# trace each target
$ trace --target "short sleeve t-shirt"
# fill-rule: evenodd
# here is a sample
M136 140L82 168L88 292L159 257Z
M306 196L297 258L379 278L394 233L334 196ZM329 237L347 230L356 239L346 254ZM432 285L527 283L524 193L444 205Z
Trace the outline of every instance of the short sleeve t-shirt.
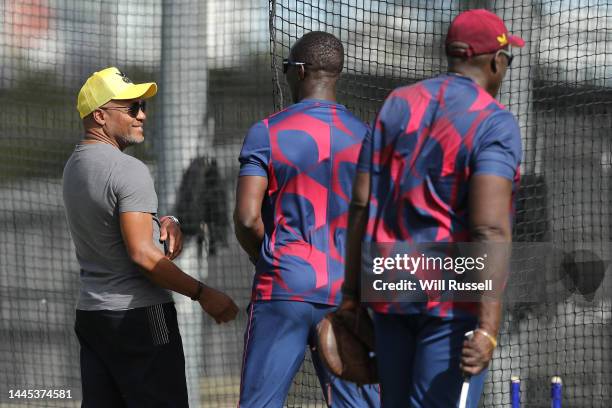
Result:
M75 246L77 259L81 268L80 280L81 284L77 310L123 310L169 302L173 299L168 291L154 284L131 260L127 252L120 229L119 214L123 212L144 212L153 214L153 242L163 252L163 246L159 240L159 221L156 216L157 210L157 197L149 170L141 161L122 152L114 146L104 143L78 144L65 166L63 177L63 193L66 217Z
M291 300L333 305L338 304L341 296L340 288L344 278L344 255L349 204L359 151L368 127L342 105L322 100L306 99L255 124L246 135L239 159L241 166L239 176L259 176L268 178L268 187L262 207L262 217L265 228L264 239L256 269L251 300Z
M519 127L515 117L470 78L454 74L447 74L396 89L388 96L375 121L372 131L365 137L358 164L358 171L371 174L371 193L369 207L369 219L365 242L388 243L402 242L421 243L448 242L469 242L468 185L471 176L482 174L499 176L511 180L516 190L520 178L519 169L522 153ZM440 302L426 303L378 303L373 306L376 311L392 313L425 313L436 316L451 316L465 305Z

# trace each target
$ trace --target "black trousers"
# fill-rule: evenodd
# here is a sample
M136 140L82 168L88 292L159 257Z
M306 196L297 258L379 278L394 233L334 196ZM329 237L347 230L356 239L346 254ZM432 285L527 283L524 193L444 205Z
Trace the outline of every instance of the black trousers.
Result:
M185 373L185 363L181 337L179 332L175 308L173 302L122 311L90 311L76 310L75 330L81 346L80 358L83 399L82 404L83 408L134 407L188 407L188 400Z

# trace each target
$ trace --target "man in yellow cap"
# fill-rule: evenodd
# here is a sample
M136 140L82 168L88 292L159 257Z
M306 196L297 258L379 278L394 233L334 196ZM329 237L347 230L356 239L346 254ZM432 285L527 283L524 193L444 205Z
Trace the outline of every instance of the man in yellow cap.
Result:
M87 80L79 92L77 107L84 126L85 134L66 164L63 177L63 192L66 215L81 269L80 276L81 285L76 314L75 330L81 346L80 360L84 407L128 407L159 406L188 407L182 344L170 290L189 297L199 302L203 310L220 323L234 320L238 309L231 298L184 273L172 261L181 251L181 236L176 217L157 217L157 198L150 173L141 161L122 152L128 146L144 141L145 101L157 93L156 83L135 84L118 69L111 67L95 73ZM164 251L165 240L169 247Z

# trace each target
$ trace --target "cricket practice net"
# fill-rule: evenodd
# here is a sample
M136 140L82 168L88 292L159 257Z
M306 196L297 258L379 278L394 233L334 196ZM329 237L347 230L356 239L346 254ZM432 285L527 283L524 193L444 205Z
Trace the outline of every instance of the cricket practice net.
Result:
M388 93L397 86L413 83L447 70L442 41L451 20L461 10L484 7L496 13L527 42L526 48L512 50L516 57L503 85L500 99L519 119L524 149L521 189L517 199L515 241L548 242L578 247L580 242L609 243L612 230L612 143L612 5L607 0L491 1L393 1L139 0L128 2L116 0L5 0L0 3L0 325L0 406L80 406L79 348L73 329L79 270L64 217L61 190L62 169L83 131L75 108L77 91L89 74L108 66L117 66L135 82L156 81L160 91L148 106L144 143L127 151L147 163L155 180L161 215L172 214L181 218L187 239L178 265L187 272L232 295L241 308L240 317L230 325L218 326L187 298L175 297L184 345L191 406L216 407L237 406L244 331L253 270L234 238L231 222L239 152L245 132L252 123L291 103L281 64L293 42L309 30L323 30L335 34L345 45L345 69L339 85L339 100L363 120L371 121ZM521 377L523 407L548 406L550 376L562 377L564 402L571 407L612 407L612 282L607 267L612 254L598 253L604 269L585 269L589 280L573 279L565 290L545 291L540 302L508 305L482 400L484 407L509 406L509 377ZM295 379L286 403L290 407L325 407L325 403L308 353L304 365ZM71 390L71 400L8 398L11 391L32 389ZM568 280L562 276L550 276L551 283Z

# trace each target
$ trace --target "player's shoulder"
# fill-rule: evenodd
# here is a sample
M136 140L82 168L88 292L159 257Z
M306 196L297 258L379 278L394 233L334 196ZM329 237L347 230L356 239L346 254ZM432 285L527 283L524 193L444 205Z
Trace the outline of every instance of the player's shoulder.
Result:
M425 84L425 81L420 81L418 82L399 86L393 89L389 94L387 98L405 97L406 95L411 94L416 92L420 92L420 91Z
M304 123L301 119L311 118L325 122L332 123L335 117L339 118L344 122L359 124L363 125L362 121L345 106L339 103L325 100L313 99L307 99L291 105L286 108L271 115L265 119L267 127L272 128L281 124L286 121L292 121L294 125L298 126Z
M297 114L302 113L310 107L302 103L295 103L290 105L285 108L273 113L265 118L261 122L266 124L268 126L275 123L288 119Z
M518 120L512 112L502 105L498 103L499 104L491 104L487 109L489 113L486 118L485 123L491 127L514 127L518 128Z
M520 130L517 118L516 118L512 112L504 108L491 108L488 116L481 123L478 128L477 134L481 135L480 139L492 137L496 138L501 137L508 137L520 141Z
M369 128L369 125L362 120L354 113L348 108L345 105L339 104L332 105L338 116L343 122L347 122L355 125L356 126L360 126L365 128Z
M473 112L478 111L486 111L490 114L497 114L503 112L500 116L504 116L508 114L512 115L504 105L496 98L490 94L473 80L468 78L464 79L456 81L457 86L450 88L449 92L454 92L462 99L463 103L469 104L469 110Z
M271 116L269 116L252 124L248 131L249 134L258 133L256 134L263 133L267 133L268 131Z
M421 103L427 103L432 100L444 82L438 77L434 77L409 84L404 85L397 87L390 92L386 99L389 105L393 105L394 101L401 100L411 105Z
M131 166L140 167L144 166L146 167L143 161L138 158L126 153L121 151L117 151L113 156L119 162L124 163Z
M107 143L83 143L77 145L68 162L78 162L80 166L78 167L90 168L94 171L101 171L101 168L111 168L117 164L126 161L126 158L134 159L134 158L124 153L116 147Z
M124 177L128 175L150 176L150 172L148 166L141 160L135 157L120 151L119 150L118 154L113 154L114 163L113 170L113 175L116 177Z
M122 194L119 192L140 191L144 187L146 192L154 191L154 182L153 177L149 168L142 160L124 153L111 169L108 180L109 187L117 194Z

